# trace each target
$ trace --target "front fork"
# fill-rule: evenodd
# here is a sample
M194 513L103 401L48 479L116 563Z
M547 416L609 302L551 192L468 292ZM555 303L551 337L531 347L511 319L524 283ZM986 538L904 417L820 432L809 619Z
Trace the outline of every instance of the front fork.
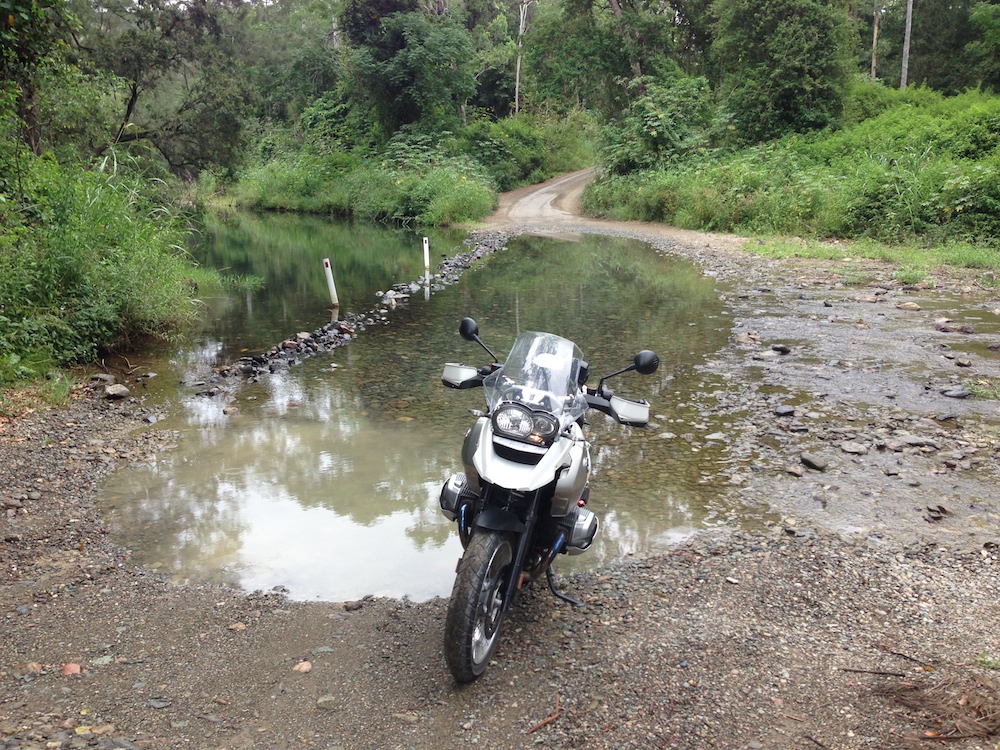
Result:
M582 606L578 602L557 592L552 581L551 564L567 544L576 543L570 539L567 531L560 529L545 555L526 573L524 569L535 535L542 492L541 488L531 493L523 519L513 512L490 502L493 487L487 484L481 497L468 490L465 475L458 474L449 479L442 489L440 504L444 515L457 523L460 540L466 550L476 527L515 534L517 542L504 590L503 612L509 611L517 592L526 580L535 581L544 571L549 587L555 596L576 606Z

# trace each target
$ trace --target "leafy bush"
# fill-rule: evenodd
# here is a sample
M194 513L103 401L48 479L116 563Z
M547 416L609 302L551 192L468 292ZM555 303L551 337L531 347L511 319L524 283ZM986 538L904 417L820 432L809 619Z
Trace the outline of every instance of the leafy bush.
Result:
M1000 99L975 91L949 98L920 91L908 96L866 92L881 111L877 116L848 128L807 135L789 135L767 146L754 146L732 154L709 151L691 154L671 166L629 175L609 175L590 188L583 198L589 212L613 217L663 221L690 228L723 231L777 233L819 236L869 237L894 243L922 237L928 243L954 238L1000 245Z
M0 291L0 377L10 378L39 373L37 367L91 360L101 352L145 336L166 338L189 322L196 313L187 276L191 264L181 248L185 231L178 218L149 201L147 184L124 169L89 170L59 165L53 158L20 153L16 160L21 168L14 183L0 185Z
M621 123L606 127L602 155L605 168L613 173L622 174L641 169L662 167L708 145L708 133L713 114L710 89L705 79L688 77L679 74L671 80L659 82L650 78L638 79L630 83L630 90L638 96L632 102Z
M592 144L595 129L590 118L582 112L574 111L561 118L524 115L494 121L485 117L475 119L457 132L458 150L474 159L486 171L500 192L543 181L557 174L592 166L595 162Z

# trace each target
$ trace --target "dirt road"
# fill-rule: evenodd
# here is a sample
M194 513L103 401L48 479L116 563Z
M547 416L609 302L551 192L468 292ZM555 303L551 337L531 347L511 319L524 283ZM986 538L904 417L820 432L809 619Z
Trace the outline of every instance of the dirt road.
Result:
M995 299L972 279L938 275L933 289L895 283L891 268L868 262L766 261L743 251L744 241L641 224L614 224L575 217L585 172L506 196L488 232L596 232L635 237L699 263L717 282L735 320L729 345L703 364L707 387L693 396L704 412L725 416L727 457L718 493L779 520L751 531L720 527L660 555L621 563L562 582L588 606L569 610L544 592L527 592L510 618L495 664L477 684L456 689L440 656L445 602L294 603L274 595L168 581L161 573L135 568L111 542L93 500L99 481L117 467L168 448L175 435L139 430L146 412L141 402L111 403L90 385L69 408L0 420L0 564L0 748L368 748L529 747L751 749L935 747L994 749L1000 741L996 661L1000 659L1000 578L998 574L997 402L959 394L969 380L999 378ZM678 437L680 450L696 448L709 439L694 426Z

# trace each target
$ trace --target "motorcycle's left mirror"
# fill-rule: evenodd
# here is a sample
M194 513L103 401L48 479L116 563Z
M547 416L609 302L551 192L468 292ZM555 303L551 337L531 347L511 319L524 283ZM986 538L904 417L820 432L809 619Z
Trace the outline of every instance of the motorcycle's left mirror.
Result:
M659 358L652 350L643 350L636 354L633 361L634 368L639 374L646 375L652 374L658 369L659 363Z
M462 338L468 341L476 341L479 333L478 325L475 320L470 317L466 317L461 320L459 328L459 332Z

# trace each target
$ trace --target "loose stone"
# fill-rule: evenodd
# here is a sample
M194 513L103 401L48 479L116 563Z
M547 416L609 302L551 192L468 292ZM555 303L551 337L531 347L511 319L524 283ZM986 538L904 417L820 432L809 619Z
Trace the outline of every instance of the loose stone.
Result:
M828 462L820 456L811 453L803 452L800 457L801 462L809 468L819 471L825 471L828 466Z

